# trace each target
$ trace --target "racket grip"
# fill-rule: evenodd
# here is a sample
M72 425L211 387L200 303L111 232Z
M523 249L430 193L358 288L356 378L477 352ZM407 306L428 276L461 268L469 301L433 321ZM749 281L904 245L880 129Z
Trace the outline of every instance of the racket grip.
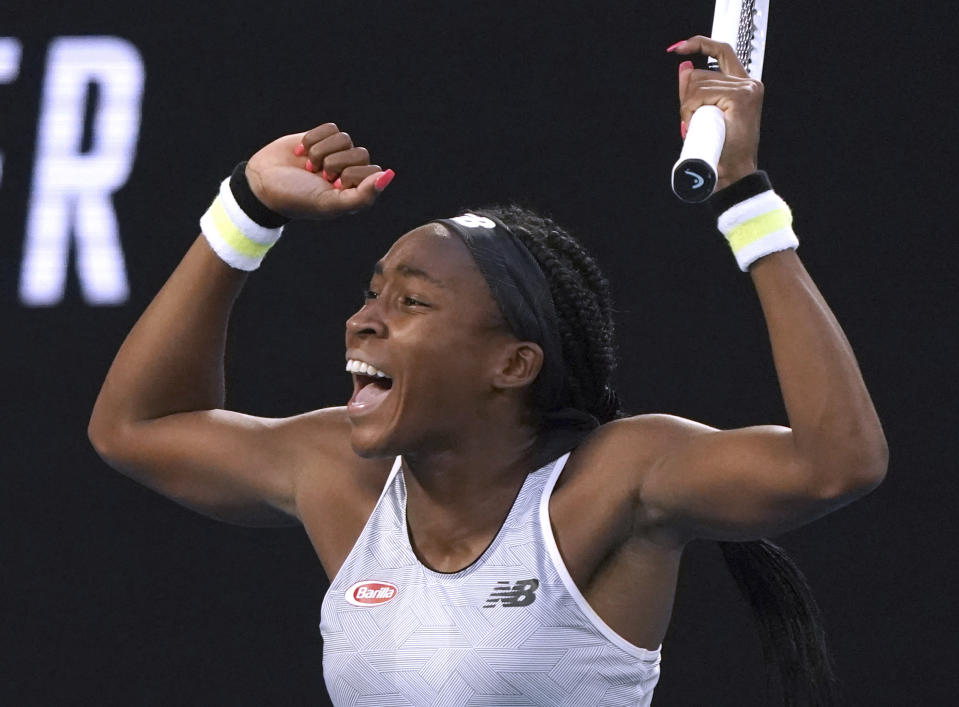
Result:
M697 203L706 200L712 193L716 185L718 164L725 140L725 124L722 110L713 105L705 105L696 110L690 120L682 151L672 170L672 189L679 198L688 203Z

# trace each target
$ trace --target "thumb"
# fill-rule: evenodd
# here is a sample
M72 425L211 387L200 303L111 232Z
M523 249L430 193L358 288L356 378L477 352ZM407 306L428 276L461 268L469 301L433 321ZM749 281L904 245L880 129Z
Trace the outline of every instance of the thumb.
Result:
M376 172L369 175L356 187L343 189L331 189L324 191L321 195L321 199L328 199L332 201L331 209L341 213L358 211L370 207L391 182L396 173L391 169L381 172Z

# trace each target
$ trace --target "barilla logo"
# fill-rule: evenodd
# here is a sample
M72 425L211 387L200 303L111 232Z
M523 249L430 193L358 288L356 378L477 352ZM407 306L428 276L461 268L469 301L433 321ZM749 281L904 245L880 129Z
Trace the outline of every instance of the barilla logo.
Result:
M397 587L391 583L376 581L362 581L353 585L346 591L345 596L346 601L355 606L369 606L383 604L394 598L398 592Z

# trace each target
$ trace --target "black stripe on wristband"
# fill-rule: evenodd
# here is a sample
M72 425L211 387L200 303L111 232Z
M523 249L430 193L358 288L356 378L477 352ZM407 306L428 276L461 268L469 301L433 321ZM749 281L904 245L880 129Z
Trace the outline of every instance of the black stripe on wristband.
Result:
M706 202L717 217L736 204L773 188L766 172L761 170L757 170L721 190L714 193Z
M267 207L255 196L250 187L245 172L247 162L243 161L236 166L231 175L229 186L237 204L248 217L257 224L265 228L275 228L285 225L291 220Z

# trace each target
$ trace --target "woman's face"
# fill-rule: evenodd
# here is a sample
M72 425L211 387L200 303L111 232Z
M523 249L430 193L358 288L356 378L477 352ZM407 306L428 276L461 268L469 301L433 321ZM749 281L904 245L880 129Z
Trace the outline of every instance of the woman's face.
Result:
M365 363L378 370L353 372L354 392L346 410L352 426L351 442L355 451L365 457L436 451L448 448L482 417L483 406L495 395L490 382L507 344L516 340L506 329L486 283L462 240L439 224L428 224L403 235L376 265L364 306L346 322L347 360Z

